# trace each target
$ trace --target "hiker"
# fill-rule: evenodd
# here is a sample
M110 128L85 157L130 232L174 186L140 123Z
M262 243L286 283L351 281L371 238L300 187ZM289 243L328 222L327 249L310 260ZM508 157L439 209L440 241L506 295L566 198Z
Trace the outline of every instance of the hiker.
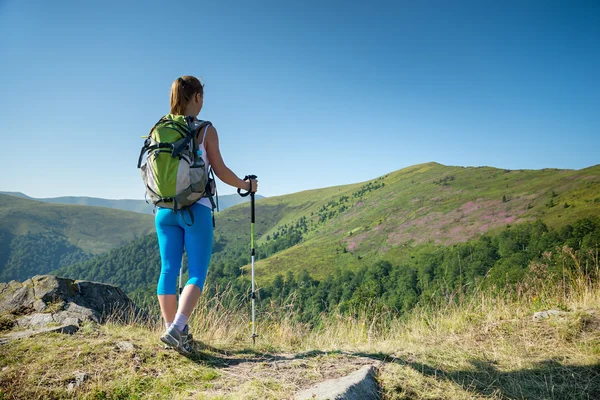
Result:
M157 294L166 329L160 339L169 346L174 348L183 354L190 354L191 350L187 321L198 301L205 281L212 252L213 236L212 199L205 196L189 207L192 213L180 212L174 213L172 208L157 207L155 222L161 258L161 271L158 283ZM224 164L220 151L217 130L209 123L198 130L197 135L198 151L204 162L207 171L211 168L220 180L233 187L246 190L253 193L257 191L258 181L253 179L242 180ZM204 87L198 79L192 76L182 76L173 82L170 95L170 114L177 116L196 117L202 109ZM183 255L184 247L187 254L189 278L177 303L176 282ZM193 221L190 225L190 215Z

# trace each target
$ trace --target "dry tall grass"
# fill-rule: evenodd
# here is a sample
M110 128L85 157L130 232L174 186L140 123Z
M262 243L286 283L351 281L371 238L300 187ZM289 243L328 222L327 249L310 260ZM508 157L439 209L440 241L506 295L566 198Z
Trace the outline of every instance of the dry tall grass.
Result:
M246 297L237 297L228 289L215 298L202 297L190 321L193 338L205 344L196 346L199 352L189 359L162 349L157 339L164 329L153 308L145 315L133 311L128 315L113 315L104 326L85 325L79 334L72 337L53 335L17 341L3 347L0 359L0 398L190 398L275 399L288 398L307 385L349 370L364 362L380 363L379 379L385 399L517 399L589 399L600 398L600 291L597 255L592 254L587 265L581 255L566 246L531 265L529 277L515 287L502 290L487 287L465 296L459 288L442 302L419 306L407 315L399 316L391 310L374 312L367 304L350 316L337 313L323 315L321 323L315 326L299 322L293 295L280 304L263 302L258 307L257 330L260 335L254 348L251 343L250 311ZM531 319L534 312L548 309L564 310L565 314L538 321ZM90 377L80 388L67 389L77 371L85 371ZM116 342L130 341L137 347L132 353L115 350Z

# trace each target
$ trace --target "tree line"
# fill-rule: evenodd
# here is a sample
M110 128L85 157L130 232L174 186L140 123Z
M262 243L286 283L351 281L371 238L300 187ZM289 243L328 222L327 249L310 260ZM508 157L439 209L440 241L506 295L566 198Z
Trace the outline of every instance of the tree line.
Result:
M375 261L363 257L361 269L355 270L337 268L329 272L324 279L317 280L304 270L293 273L278 274L269 282L262 282L258 289L259 301L295 308L302 312L298 314L304 321L318 321L320 314L335 311L350 313L368 303L374 312L382 308L394 310L400 314L408 312L419 303L447 301L457 298L457 294L467 296L477 287L511 287L535 273L549 280L558 279L566 273L575 273L594 279L598 278L598 256L600 240L600 219L595 217L582 219L559 229L553 229L540 221L507 226L494 234L487 234L467 242L444 246L429 243L408 248L395 259L383 257ZM160 269L160 257L155 235L149 235L130 244L90 260L60 269L59 273L73 278L95 280L118 285L140 302L155 303L156 286ZM226 289L237 298L249 296L250 283L247 274L243 276L241 267L249 263L249 250L247 244L216 243L204 290L206 296L215 296ZM281 230L278 239L287 238L303 226L294 224L293 229Z
M468 296L476 287L510 288L534 274L540 274L539 266L543 264L542 277L549 282L567 274L576 274L597 280L599 270L600 218L585 218L559 229L551 229L541 221L508 226L494 235L485 235L470 241L449 246L426 244L409 248L399 260L382 259L372 262L364 261L364 267L356 271L338 268L332 271L322 280L315 279L305 269L296 273L277 274L272 281L262 285L259 290L259 299L299 308L305 321L318 320L320 314L335 310L348 314L362 305L370 304L373 310L385 308L401 313L409 312L417 303L443 301L457 298L457 294ZM209 295L215 295L219 289L236 282L232 289L242 296L246 294L249 283L240 281L240 269L228 267L226 262L222 261L210 268L207 289Z

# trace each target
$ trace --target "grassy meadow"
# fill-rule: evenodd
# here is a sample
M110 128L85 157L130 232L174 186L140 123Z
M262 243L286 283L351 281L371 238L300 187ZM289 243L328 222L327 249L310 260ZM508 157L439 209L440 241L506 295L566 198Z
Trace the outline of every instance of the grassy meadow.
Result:
M221 296L201 299L190 323L195 342L195 351L189 358L163 348L158 339L164 328L155 319L124 322L115 318L105 325L86 324L74 335L50 334L14 341L0 347L0 399L281 399L292 398L294 393L327 379L343 376L367 364L379 366L378 379L383 399L594 399L600 397L600 285L577 274L570 274L554 282L548 282L540 275L512 288L476 291L466 298L457 293L446 302L416 307L412 312L401 317L389 310L374 311L366 305L349 316L335 313L324 315L319 325L297 323L298 312L283 304L263 304L257 322L259 336L255 347L251 344L248 303L224 292ZM533 313L550 309L561 310L564 314L534 321Z

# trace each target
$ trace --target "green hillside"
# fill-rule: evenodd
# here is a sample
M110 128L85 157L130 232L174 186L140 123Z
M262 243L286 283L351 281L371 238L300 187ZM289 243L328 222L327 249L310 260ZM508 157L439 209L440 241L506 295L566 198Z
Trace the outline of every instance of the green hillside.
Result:
M86 259L139 238L153 231L153 216L136 213L97 207L51 204L0 194L0 281L7 281L13 279L23 280L33 275L46 273L60 266L66 266Z
M439 278L442 270L449 268L458 276L455 253L470 255L470 262L464 261L464 270L471 269L469 279L474 280L492 270L496 278L508 271L515 280L522 275L531 260L535 260L544 251L588 237L595 237L600 225L596 220L600 213L600 166L579 170L506 171L487 167L477 168L449 167L430 162L401 170L369 182L309 191L256 201L257 278L265 296L272 285L280 287L283 281L288 289L304 281L312 285L324 280L355 288L365 271L385 265L384 274L377 272L379 279L400 280L418 294L439 288L440 282L428 289L422 285ZM106 281L123 287L127 291L153 295L160 266L155 234L91 260L60 269L57 273L73 278ZM241 205L217 214L217 227L207 290L214 291L215 286L233 285L235 290L243 292L247 286L249 253L249 206ZM527 250L515 248L511 243L521 243ZM541 235L546 238L539 244L535 237ZM391 279L395 270L405 271ZM340 293L334 303L344 298Z
M62 265L59 269L52 271L54 275L106 283L117 284L126 292L131 294L138 290L145 290L153 285L155 289L160 271L160 256L156 234L150 234L119 247L86 261L69 265Z
M302 237L298 244L257 262L258 279L271 277L277 273L305 269L314 276L322 277L337 267L355 269L364 264L364 259L395 259L406 247L427 243L446 245L463 242L506 226L539 219L552 228L558 228L588 216L600 215L600 165L580 170L504 170L488 167L451 167L433 163L428 163L406 168L365 183L266 199L260 202L257 211L257 221L267 221L260 225L258 247L268 248L277 231L300 232ZM286 211L280 218L272 215L274 209Z

